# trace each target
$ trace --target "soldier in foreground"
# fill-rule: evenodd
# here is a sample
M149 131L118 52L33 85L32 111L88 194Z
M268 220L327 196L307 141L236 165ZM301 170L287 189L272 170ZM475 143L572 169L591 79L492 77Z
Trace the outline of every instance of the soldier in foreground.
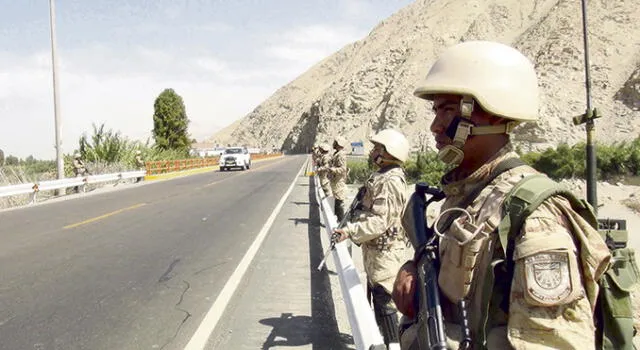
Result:
M365 185L365 190L362 200L361 209L351 213L350 218L344 228L335 230L338 243L348 238L362 246L363 262L367 276L367 284L368 294L372 294L375 317L386 344L398 342L398 327L397 310L391 298L392 287L396 273L406 259L407 241L399 219L406 202L406 184L405 175L401 165L409 156L409 144L404 135L392 129L385 129L370 139L374 146L369 155L370 159L379 169L370 176Z
M329 175L332 191L334 198L334 210L338 223L343 220L345 213L345 204L344 202L346 193L346 179L348 173L345 148L346 146L346 139L342 137L336 137L333 142L333 148L335 151L331 159L329 166Z
M537 173L534 169L514 160L518 158L510 142L509 133L519 123L536 121L538 117L538 87L536 73L531 62L517 50L499 43L479 41L457 44L444 52L431 68L424 83L413 93L418 97L431 101L435 118L430 128L435 138L441 159L455 168L445 175L441 182L446 198L434 227L440 235L439 246L440 269L438 277L448 348L457 349L461 339L459 306L461 301L467 301L472 342L469 347L476 349L595 349L593 311L596 303L598 287L596 283L608 265L610 256L606 245L598 233L582 221L565 198L554 196L547 199L528 217L513 240L508 242L495 232L501 220L501 203L515 184L525 177ZM405 315L401 331L402 349L417 349L419 341L427 335L418 333L421 328L415 320L416 261L408 261L399 271L394 285L393 298L399 310ZM413 237L411 211L406 210L402 221L409 237ZM580 223L584 230L579 232L572 231L571 221Z

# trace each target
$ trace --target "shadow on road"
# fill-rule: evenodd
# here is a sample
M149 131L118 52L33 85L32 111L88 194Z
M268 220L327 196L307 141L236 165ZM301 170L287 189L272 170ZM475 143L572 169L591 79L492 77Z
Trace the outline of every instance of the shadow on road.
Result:
M311 344L313 350L338 349L354 349L354 342L351 335L340 333L335 316L335 308L331 288L330 274L336 274L325 269L319 272L316 268L321 261L324 249L320 235L322 235L319 211L319 205L315 197L315 189L313 177L309 177L309 202L303 204L309 204L308 218L288 218L298 224L306 224L308 228L308 236L310 260L309 268L311 289L311 316L305 315L295 315L291 313L281 313L279 317L266 318L259 321L260 324L271 326L271 331L262 345L263 350L270 349L277 346L282 347L288 346L293 347Z
M262 347L263 350L269 349L275 346L301 346L311 343L311 333L313 330L313 325L312 318L308 316L295 316L290 313L282 313L280 317L269 318L260 320L259 323L273 327Z
M318 272L317 267L323 257L324 249L322 245L321 234L325 234L321 230L319 204L316 200L315 193L316 190L313 177L309 177L309 216L308 235L310 258L310 272L312 305L312 321L314 326L313 349L349 349L349 346L354 344L352 336L340 333L335 316L335 307L332 295L329 274L327 269Z

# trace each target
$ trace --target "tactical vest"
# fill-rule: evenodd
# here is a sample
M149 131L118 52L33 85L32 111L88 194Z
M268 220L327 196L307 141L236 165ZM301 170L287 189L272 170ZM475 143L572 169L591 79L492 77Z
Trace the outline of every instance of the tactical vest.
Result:
M513 281L514 265L513 257L515 246L515 242L527 217L531 214L546 200L553 196L560 196L568 200L572 209L582 220L587 227L581 226L570 220L572 235L584 237L585 231L596 230L605 242L611 254L611 263L598 281L597 295L591 297L595 303L594 322L596 329L596 341L597 349L634 349L632 339L635 334L631 293L640 278L634 250L627 247L628 233L619 220L598 220L592 207L584 199L579 199L565 187L542 174L535 174L523 178L509 191L502 204L502 219L497 229L500 241L505 257L504 261L495 261L490 265L495 266L502 264L506 273L505 280ZM459 206L465 208L478 196L482 189L504 172L519 166L527 165L519 158L510 158L499 163L491 174L468 195ZM493 275L489 275L483 294L483 319L488 320L491 290L495 281ZM504 287L501 308L508 313L511 283ZM488 329L483 329L475 341L484 345ZM450 216L443 224L442 231L446 230L452 223L456 216Z

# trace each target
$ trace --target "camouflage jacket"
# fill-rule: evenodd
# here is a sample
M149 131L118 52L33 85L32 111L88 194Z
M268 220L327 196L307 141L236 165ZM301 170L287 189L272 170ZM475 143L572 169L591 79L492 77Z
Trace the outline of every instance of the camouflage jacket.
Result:
M362 199L362 204L360 209L353 213L352 220L346 224L344 230L355 243L361 244L363 255L363 263L370 283L381 285L391 293L394 278L401 265L405 262L407 245L406 237L400 221L400 216L406 203L406 184L404 171L399 167L395 166L373 173L365 184L366 190Z
M502 217L501 205L509 190L525 176L537 172L528 166L521 166L502 173L481 191L479 195L466 209L472 220L456 211L444 213L447 209L454 208L505 159L518 156L508 144L489 162L471 174L462 178L453 171L443 177L443 188L447 197L440 210L443 214L437 224L442 224L448 215L460 215L448 228L440 227L444 236L440 241L441 268L438 282L443 295L443 309L447 320L458 322L457 302L464 297L469 303L469 313L472 336L475 340L487 338L489 347L504 343L516 349L543 349L594 348L593 300L592 287L599 276L586 266L594 266L600 270L608 260L609 252L604 242L582 242L570 229L569 218L562 211L572 211L569 202L562 198L552 197L546 201L527 218L515 243L514 259L515 267L512 281L508 281L498 270L491 267L493 262L505 258L496 229ZM504 299L504 285L509 283L512 287L508 297L509 313L505 313L500 306ZM486 321L488 326L486 335L482 326ZM489 301L490 309L485 311L485 305Z
M73 162L74 173L76 176L83 175L86 173L86 168L83 161L79 159L74 159Z
M142 168L145 166L145 162L144 161L140 155L136 155L135 158L135 162L137 167Z
M346 157L346 152L342 149L334 153L331 159L329 166L329 177L331 181L331 185L334 197L339 200L345 200L346 192L346 181L348 173Z
M318 174L320 178L321 183L325 181L329 181L329 166L332 159L332 156L328 153L322 153L317 159L317 167L316 171Z

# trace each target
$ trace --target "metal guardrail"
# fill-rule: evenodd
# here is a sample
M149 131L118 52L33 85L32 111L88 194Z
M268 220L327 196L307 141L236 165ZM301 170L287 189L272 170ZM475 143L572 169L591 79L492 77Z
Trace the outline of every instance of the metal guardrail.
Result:
M167 173L206 167L217 166L219 162L219 157L215 157L182 159L172 160L145 161L146 170L148 175L153 175Z
M117 181L135 178L144 177L147 172L143 170L135 171L110 174L92 175L81 177L68 178L46 181L6 186L0 187L0 197L17 196L15 195L31 194L31 200L30 204L34 203L38 192L69 188L78 186L82 188L82 192L85 192L87 185L104 182Z
M92 184L142 177L154 174L172 172L218 165L218 157L210 158L196 158L179 160L159 161L150 161L145 163L146 170L116 173L112 174L91 175L83 177L66 178L62 179L39 182L12 185L0 187L0 198L27 194L31 194L31 200L29 204L36 202L36 197L38 192L69 188L79 186L84 193L87 185ZM274 154L252 154L250 159L257 160L282 156L281 152Z
M206 167L210 167L219 165L219 156L213 156L214 157L180 159L168 160L146 161L145 164L146 170L148 175L154 175L180 171ZM278 157L282 155L282 153L274 153L266 154L261 153L257 154L249 154L252 161L261 159Z
M384 341L376 323L374 313L367 300L365 293L365 288L362 284L359 277L358 272L347 250L346 241L335 244L335 248L332 252L333 259L340 283L343 297L352 331L352 336L357 350L369 350L386 349ZM320 206L321 214L325 225L327 237L331 236L338 223L327 198L325 197L320 185L318 178L314 176L316 198Z

